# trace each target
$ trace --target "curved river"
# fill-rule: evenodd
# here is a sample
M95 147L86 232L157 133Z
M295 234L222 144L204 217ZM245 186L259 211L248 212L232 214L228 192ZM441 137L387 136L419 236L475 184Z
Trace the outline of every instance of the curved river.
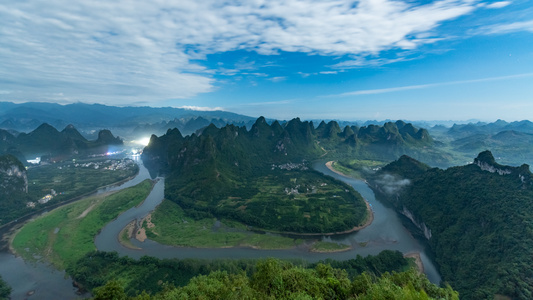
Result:
M403 225L397 213L377 200L373 192L363 181L350 178L337 174L328 169L323 161L314 163L313 168L325 174L348 183L364 197L371 205L374 212L374 219L371 225L357 232L334 236L323 236L322 240L348 244L352 246L352 250L335 253L314 253L302 248L298 248L286 250L259 250L248 248L226 248L220 249L177 247L162 245L149 240L142 242L132 239L132 243L141 249L137 250L124 247L118 241L119 232L129 223L133 220L140 220L153 210L162 200L164 196L164 178L159 178L152 191L143 203L138 207L132 208L122 214L115 220L107 225L95 239L96 246L99 250L108 251L116 251L121 254L136 258L146 255L162 258L253 258L269 257L305 259L312 262L329 258L337 260L344 260L355 258L357 254L364 256L377 254L383 250L398 250L404 253L419 252L424 266L424 271L431 282L439 284L441 278L434 264L427 254L424 244L414 238ZM2 252L0 256L0 274L13 288L12 299L25 299L27 291L35 291L35 296L39 298L51 298L74 299L80 296L73 294L76 289L72 287L71 280L65 277L65 273L54 269L42 263L29 263L9 253ZM99 190L99 193L117 190L132 186L150 177L148 170L139 162L140 171L138 175L133 179L118 186L109 187Z
M174 247L160 244L150 240L143 242L131 239L132 244L141 249L132 249L122 246L117 238L121 230L134 219L140 220L153 210L162 200L164 196L164 178L160 179L146 200L141 206L128 210L115 220L107 225L95 239L97 249L105 251L116 251L121 254L136 258L146 255L162 258L257 258L265 257L294 258L304 259L313 262L329 258L339 260L344 260L355 258L357 254L364 256L377 254L383 250L398 250L404 253L419 252L424 266L424 270L430 281L438 284L441 279L433 263L427 255L424 245L414 238L403 225L397 213L392 209L387 207L377 200L373 192L364 181L349 178L335 173L328 169L323 161L314 163L313 168L325 174L348 183L364 197L371 205L374 212L374 219L371 225L357 232L342 235L321 237L325 240L352 245L352 250L334 253L314 253L302 248L297 248L286 250L260 250L242 247L217 249L204 248ZM309 239L311 237L301 237Z

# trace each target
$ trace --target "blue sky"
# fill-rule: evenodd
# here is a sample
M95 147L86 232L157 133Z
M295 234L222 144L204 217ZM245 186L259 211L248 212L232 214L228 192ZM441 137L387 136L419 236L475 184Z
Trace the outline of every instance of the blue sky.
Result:
M530 119L533 114L533 1L506 1L445 0L439 1L408 1L374 0L352 1L277 0L219 1L139 1L135 0L109 1L7 1L0 2L0 101L22 102L36 101L66 104L75 102L98 103L121 106L167 106L197 109L221 109L253 116L262 115L273 118L366 120L370 119L445 120L477 119L491 121L501 118L509 121Z

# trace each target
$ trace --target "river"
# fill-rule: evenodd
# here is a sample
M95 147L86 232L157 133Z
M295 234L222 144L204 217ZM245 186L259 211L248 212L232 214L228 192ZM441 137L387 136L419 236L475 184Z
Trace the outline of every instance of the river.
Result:
M239 248L209 249L165 246L149 240L142 242L132 239L132 243L141 249L137 250L124 247L118 241L118 235L122 228L135 219L140 220L153 210L162 200L164 196L164 178L160 178L147 198L140 206L126 211L115 220L107 225L95 239L95 244L99 250L108 251L116 251L121 254L136 258L146 255L162 258L254 258L269 257L305 259L312 262L329 258L339 260L345 260L353 258L358 254L363 256L377 254L383 250L398 250L404 253L419 252L424 266L424 271L431 282L439 283L441 278L434 264L430 259L423 243L414 238L403 225L397 213L376 199L374 193L363 181L350 178L334 173L325 166L325 162L317 162L313 165L314 169L348 183L364 197L371 205L374 212L374 219L371 225L357 232L341 235L320 237L326 241L332 241L352 245L352 250L334 253L317 253L309 252L303 248L298 248L286 250L259 250L248 248ZM35 298L53 298L72 299L80 296L75 295L70 279L65 278L65 273L56 270L42 263L37 264L25 262L11 254L3 252L0 256L0 274L13 288L13 299L27 299L26 293L31 290L35 291ZM118 190L137 184L150 176L146 168L139 162L140 172L135 178L119 186L103 189L99 192Z

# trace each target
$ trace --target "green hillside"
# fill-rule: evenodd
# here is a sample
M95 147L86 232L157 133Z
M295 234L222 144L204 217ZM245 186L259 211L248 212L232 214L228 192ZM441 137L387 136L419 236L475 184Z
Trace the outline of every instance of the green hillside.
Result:
M459 291L462 299L492 299L497 295L502 295L517 299L533 299L533 272L531 268L533 261L533 224L531 220L533 213L533 176L528 165L513 167L497 164L490 151L484 151L469 165L443 170L426 166L405 156L380 170L372 179L375 191L387 198L420 229L421 235L426 237L438 263L443 278Z
M26 202L32 198L28 195L28 177L27 172L23 164L15 157L11 155L0 155L0 225L10 221L21 215L21 211L25 210Z

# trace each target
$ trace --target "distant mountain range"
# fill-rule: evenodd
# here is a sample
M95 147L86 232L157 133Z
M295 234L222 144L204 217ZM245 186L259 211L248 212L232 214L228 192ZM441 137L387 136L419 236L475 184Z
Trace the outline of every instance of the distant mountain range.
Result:
M512 165L519 165L523 163L533 164L533 158L530 154L533 149L533 122L527 120L511 122L507 122L499 119L498 121L490 123L485 123L481 122L464 124L455 124L450 128L442 126L435 126L429 129L434 138L451 152L460 157L462 156L461 164L469 160L469 158L484 150L490 150L500 163Z
M27 158L41 157L43 161L49 160L52 161L62 160L73 155L82 154L86 155L91 154L100 154L108 152L110 146L118 146L124 143L119 137L115 137L109 130L99 130L97 139L92 141L87 140L73 125L66 126L61 132L47 123L43 123L34 130L28 133L21 133L16 136L6 130L0 129L0 154L10 154L15 156L21 161L25 162Z
M179 108L165 107L161 108L149 107L117 107L98 104L89 104L79 103L64 105L49 103L31 102L19 104L8 102L0 102L0 129L13 130L24 132L29 132L43 123L47 123L57 128L63 128L70 124L81 130L87 132L85 136L92 130L97 130L105 128L110 129L122 136L130 136L134 130L142 132L144 128L152 133L163 134L167 129L177 127L188 134L213 122L218 125L233 124L246 125L247 121L253 123L254 118L225 111L197 111Z
M533 122L527 120L510 122L510 123L503 120L498 120L491 123L483 123L483 122L463 124L455 124L448 130L448 134L455 136L457 138L459 138L475 134L495 134L502 131L513 131L527 133L533 133Z

